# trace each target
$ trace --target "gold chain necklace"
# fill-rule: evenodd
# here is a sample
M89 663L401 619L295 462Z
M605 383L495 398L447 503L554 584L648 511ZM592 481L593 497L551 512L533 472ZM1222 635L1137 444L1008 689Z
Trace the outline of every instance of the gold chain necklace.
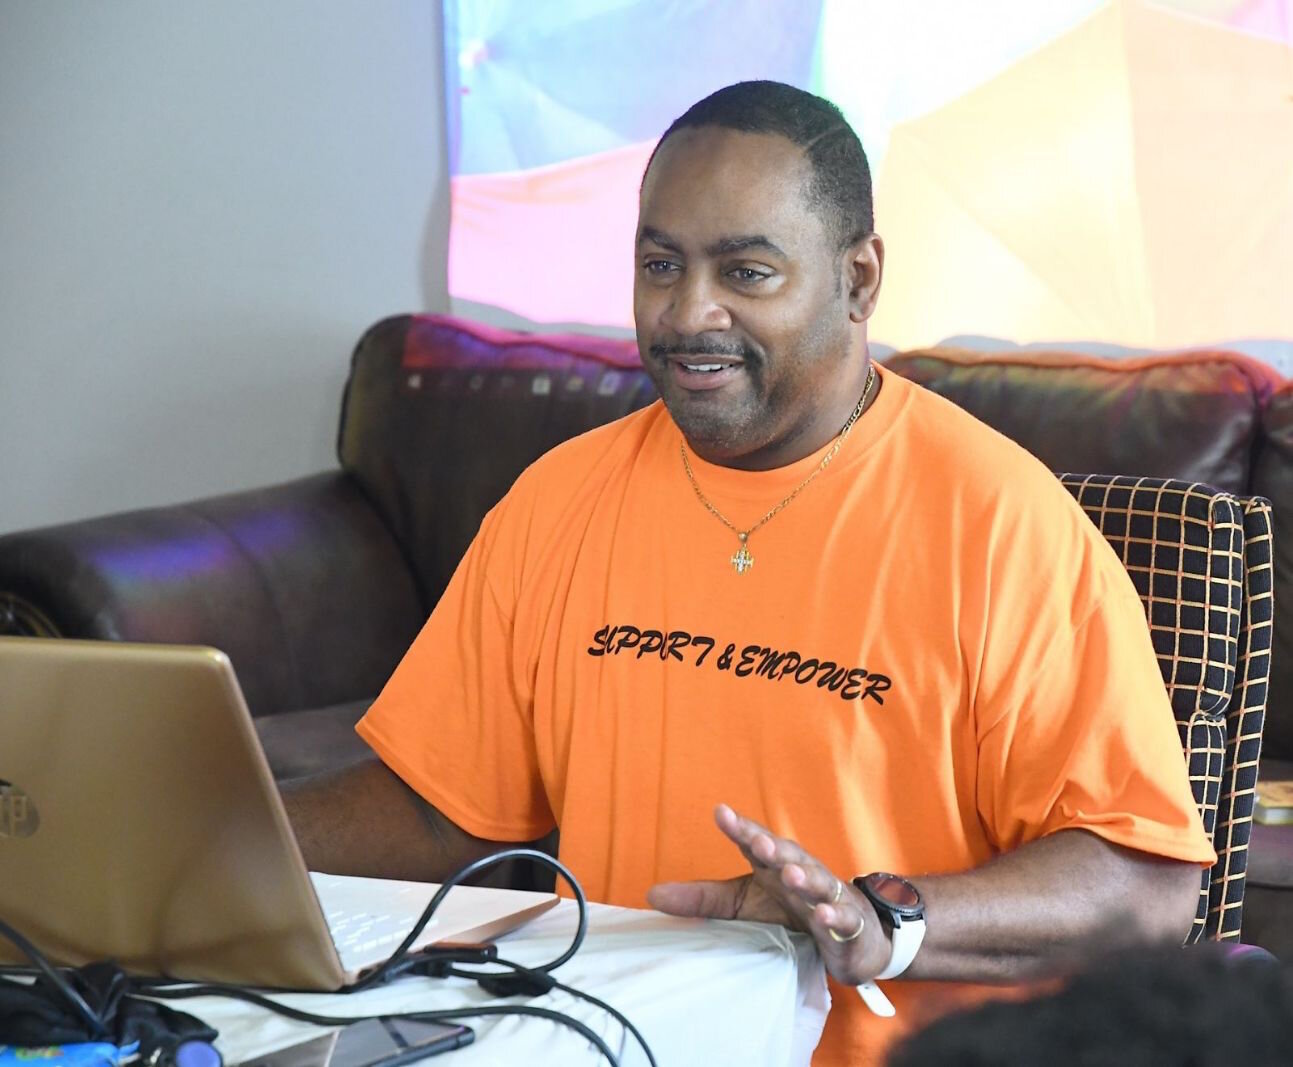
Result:
M742 574L753 567L754 559L748 549L749 536L769 521L795 499L817 476L823 472L837 454L849 432L865 408L876 380L874 364L869 367L862 395L837 437L834 444L816 468L795 489L748 529L742 531L723 515L719 510L703 493L689 463L684 439L680 444L680 452L685 472L701 504L727 527L737 534L740 544L738 551L731 557L730 561L737 573Z

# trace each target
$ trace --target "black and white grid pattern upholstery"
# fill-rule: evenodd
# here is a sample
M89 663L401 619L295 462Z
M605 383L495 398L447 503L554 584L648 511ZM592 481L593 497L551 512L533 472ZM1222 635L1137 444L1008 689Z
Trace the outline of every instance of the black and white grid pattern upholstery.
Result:
M1270 504L1262 498L1242 498L1196 483L1147 478L1063 474L1060 479L1120 555L1145 606L1151 636L1181 736L1194 795L1219 858L1202 877L1199 906L1189 941L1239 939L1249 836L1269 673L1273 607Z

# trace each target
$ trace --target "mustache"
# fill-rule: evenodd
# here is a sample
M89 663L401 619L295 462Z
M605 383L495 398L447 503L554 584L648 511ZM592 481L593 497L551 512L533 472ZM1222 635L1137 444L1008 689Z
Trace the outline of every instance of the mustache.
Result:
M649 346L649 353L656 358L672 356L720 355L740 358L745 361L752 361L758 359L758 352L749 344L736 341L726 342L699 337L670 342L656 342Z

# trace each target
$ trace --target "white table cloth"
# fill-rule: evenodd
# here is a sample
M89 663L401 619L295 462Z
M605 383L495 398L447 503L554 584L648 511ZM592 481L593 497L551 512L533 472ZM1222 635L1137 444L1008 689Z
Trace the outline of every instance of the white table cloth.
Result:
M589 933L579 953L553 975L562 982L603 999L625 1014L647 1039L660 1066L734 1064L791 1067L808 1064L821 1033L830 1001L820 960L809 937L762 924L675 919L655 912L589 905ZM514 1067L518 1064L568 1065L606 1063L598 1050L573 1030L542 1018L516 1017L463 1019L477 1033L475 1044L447 1054L453 1067ZM358 995L286 995L279 1000L315 1013L355 1016L500 1003L471 981L412 977ZM229 1065L291 1044L322 1031L226 998L205 997L175 1003L221 1031L217 1044ZM525 965L539 965L560 955L574 934L577 916L574 903L563 900L556 908L498 942L499 955ZM609 1045L625 1066L642 1067L647 1062L639 1046L615 1019L594 1006L556 990L539 998L515 1000L564 1012L584 1022Z

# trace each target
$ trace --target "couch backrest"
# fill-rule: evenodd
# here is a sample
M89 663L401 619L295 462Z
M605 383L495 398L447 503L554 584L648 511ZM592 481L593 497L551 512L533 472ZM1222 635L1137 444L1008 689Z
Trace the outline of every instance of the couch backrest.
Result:
M1128 359L1102 358L1055 352L982 353L949 347L897 353L885 363L906 377L936 391L1027 448L1053 470L1162 477L1209 484L1236 494L1249 493L1263 407L1282 379L1269 367L1236 353L1202 351Z
M657 393L641 368L635 342L597 337L519 334L441 316L403 316L386 319L368 330L355 349L343 407L338 444L339 460L375 505L407 553L427 610L436 602L487 511L500 499L524 468L559 442L651 403Z

